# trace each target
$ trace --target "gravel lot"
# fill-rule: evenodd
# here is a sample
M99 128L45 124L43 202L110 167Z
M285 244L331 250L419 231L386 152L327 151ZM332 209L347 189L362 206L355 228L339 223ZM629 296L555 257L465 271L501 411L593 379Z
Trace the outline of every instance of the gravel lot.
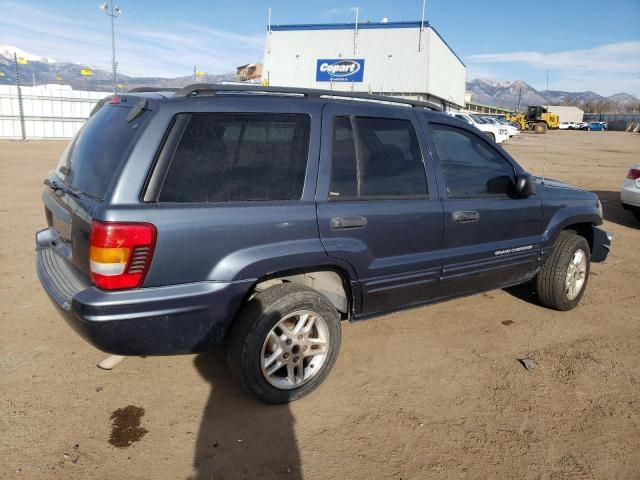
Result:
M44 175L54 166L65 143L52 141L0 142L1 189L0 194L0 326L0 477L38 479L231 479L432 478L597 479L640 479L640 287L637 256L640 245L640 224L619 206L619 189L629 166L640 158L640 135L611 132L554 131L547 135L523 134L506 147L526 168L597 192L603 200L607 229L615 233L613 249L606 264L594 264L587 292L579 308L562 314L539 307L527 290L497 291L344 326L343 348L333 373L315 393L291 405L275 407L255 403L231 380L220 352L197 356L130 358L110 373L94 366L104 356L79 338L58 316L41 289L34 270L34 232L46 224L40 197ZM525 354L536 361L539 368L528 372L516 360Z

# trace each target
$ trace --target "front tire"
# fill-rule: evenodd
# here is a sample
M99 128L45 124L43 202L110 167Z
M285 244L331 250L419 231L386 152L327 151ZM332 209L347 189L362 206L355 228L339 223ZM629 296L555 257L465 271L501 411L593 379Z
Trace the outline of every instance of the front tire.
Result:
M493 142L495 143L496 142L496 138L494 134L491 132L485 132L486 136Z
M539 122L535 124L534 129L535 133L538 134L546 134L547 130L547 125L543 122Z
M536 291L541 304L547 307L562 311L571 310L577 306L583 295L588 281L590 269L590 248L586 239L571 231L562 231L555 242L553 250L538 274L536 280Z
M325 296L307 287L295 284L284 283L272 287L254 296L242 310L229 334L227 342L227 356L230 367L246 391L262 402L273 404L287 403L302 397L318 387L330 372L337 358L341 341L340 318L335 308Z

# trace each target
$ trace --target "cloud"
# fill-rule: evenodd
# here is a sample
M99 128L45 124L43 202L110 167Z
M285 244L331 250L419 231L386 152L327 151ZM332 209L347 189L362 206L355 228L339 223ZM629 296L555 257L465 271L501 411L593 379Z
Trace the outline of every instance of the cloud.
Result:
M358 7L354 7L342 8L333 8L325 10L321 14L321 18L326 19L347 18L355 20L355 14ZM358 11L360 15L365 10L361 6Z
M496 53L472 55L467 57L467 61L474 63L524 63L537 68L544 69L575 70L592 71L631 72L640 73L640 41L631 41L603 45L589 49L576 50L553 53L545 53L533 51L527 51L507 53Z
M574 90L593 90L603 94L608 94L625 91L636 95L640 95L640 41L628 41L602 45L587 49L570 50L552 53L546 53L535 51L525 51L501 53L478 54L465 57L471 70L476 69L478 64L515 64L539 70L550 70L554 79L553 84L553 89ZM481 68L486 72L486 66Z
M189 75L194 65L208 73L225 73L233 70L237 65L262 59L265 34L259 33L244 35L211 28L193 23L151 24L127 17L126 13L116 20L116 53L119 71L129 76L172 76ZM35 54L109 70L111 58L111 36L108 22L96 8L96 14L90 21L78 15L62 16L49 7L39 8L15 2L2 2L2 9L5 13L0 18L0 44L10 44Z

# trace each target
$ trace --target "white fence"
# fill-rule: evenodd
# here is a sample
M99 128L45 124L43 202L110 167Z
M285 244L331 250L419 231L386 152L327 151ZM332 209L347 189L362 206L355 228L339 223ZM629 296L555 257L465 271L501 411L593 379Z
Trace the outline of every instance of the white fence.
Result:
M110 93L106 92L84 91L72 90L70 86L62 85L45 85L33 87L21 87L22 95L25 134L26 138L70 138L77 132L89 115L96 103ZM18 89L14 86L0 85L0 138L21 138L22 134L21 129Z

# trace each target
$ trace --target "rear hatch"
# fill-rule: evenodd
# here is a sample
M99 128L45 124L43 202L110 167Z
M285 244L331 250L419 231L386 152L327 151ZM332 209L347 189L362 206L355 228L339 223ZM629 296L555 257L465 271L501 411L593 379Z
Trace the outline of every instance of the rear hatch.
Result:
M51 247L86 275L90 276L89 261L89 236L95 212L103 202L111 184L118 172L122 161L127 158L136 141L148 116L142 110L132 119L127 119L138 97L116 97L93 113L63 153L58 164L45 180L43 199L47 221L51 234Z

